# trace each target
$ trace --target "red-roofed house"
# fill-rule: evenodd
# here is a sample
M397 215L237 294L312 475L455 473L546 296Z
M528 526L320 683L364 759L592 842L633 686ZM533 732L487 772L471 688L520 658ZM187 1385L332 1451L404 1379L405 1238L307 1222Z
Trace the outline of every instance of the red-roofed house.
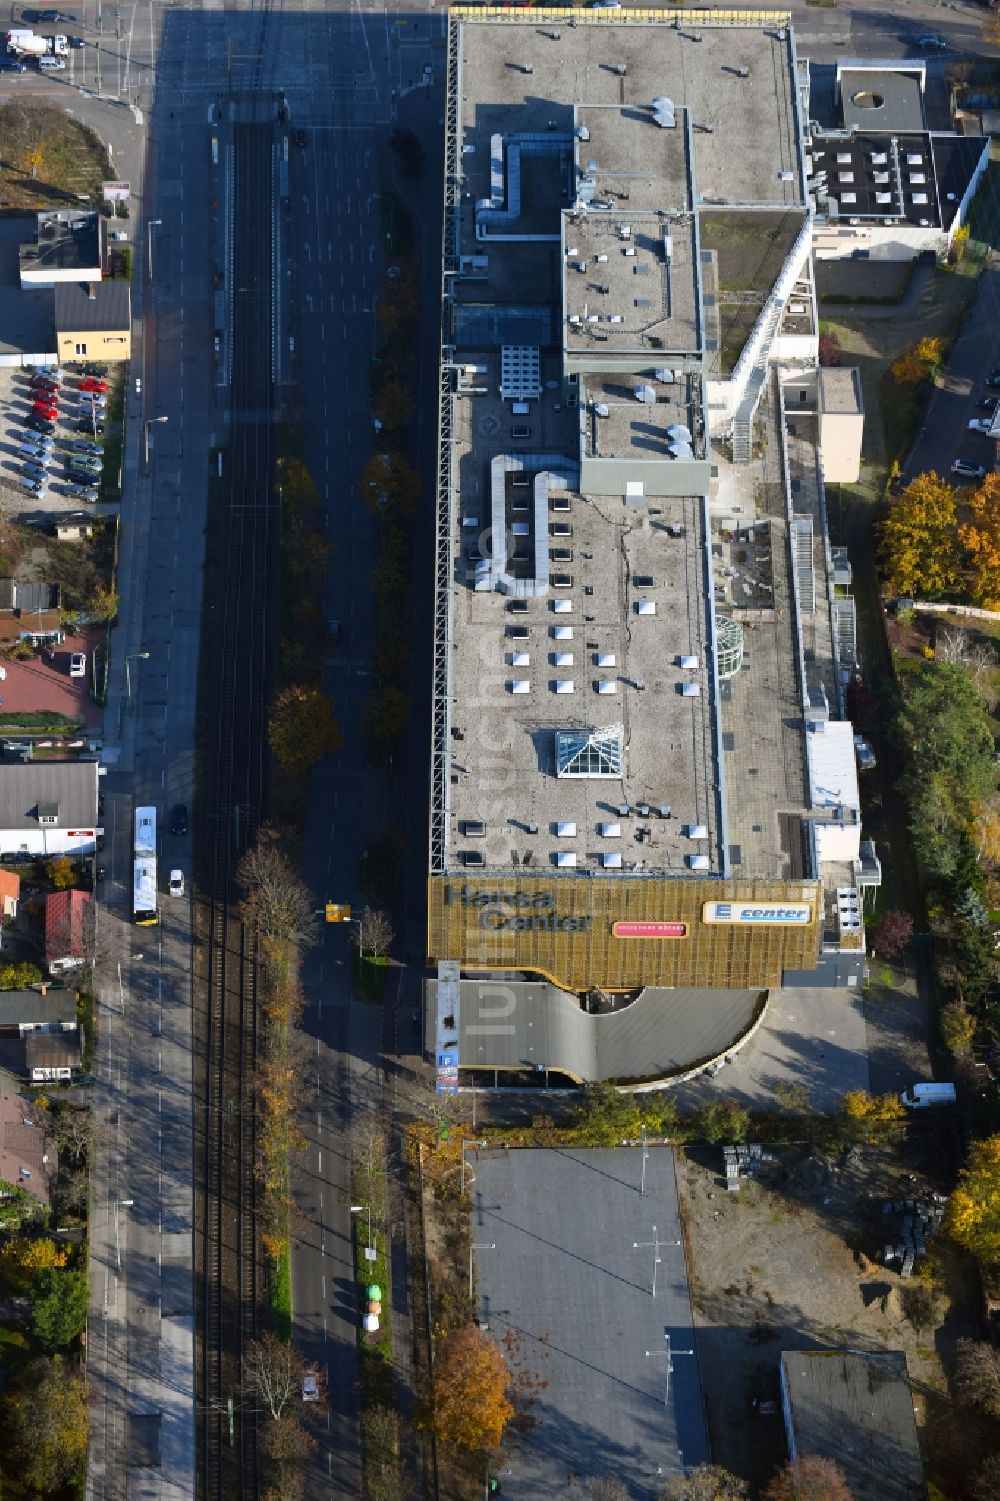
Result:
M0 917L15 919L17 914L20 891L20 878L17 873L0 870Z
M57 1168L56 1148L48 1139L42 1125L32 1124L29 1103L19 1096L1 1092L0 1097L0 1180L26 1189L40 1202L47 1205L49 1200L49 1183Z
M91 915L91 897L89 893L73 889L51 893L46 897L45 914L45 962L50 975L59 975L81 966L87 960L89 927Z

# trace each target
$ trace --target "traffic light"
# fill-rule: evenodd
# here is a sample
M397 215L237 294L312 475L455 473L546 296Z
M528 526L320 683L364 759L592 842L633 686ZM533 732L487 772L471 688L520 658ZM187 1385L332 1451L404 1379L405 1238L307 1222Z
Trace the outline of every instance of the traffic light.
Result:
M502 1489L499 1479L494 1476L489 1476L487 1484L488 1494L492 1496L500 1494Z

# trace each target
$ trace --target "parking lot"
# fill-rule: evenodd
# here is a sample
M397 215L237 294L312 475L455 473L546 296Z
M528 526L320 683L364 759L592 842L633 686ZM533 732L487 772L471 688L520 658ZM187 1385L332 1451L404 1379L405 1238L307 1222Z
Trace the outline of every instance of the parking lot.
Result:
M527 1378L526 1422L509 1430L501 1465L510 1470L512 1495L586 1497L592 1476L622 1479L632 1497L654 1497L665 1476L708 1459L702 1400L678 1210L673 1154L667 1149L650 1149L645 1166L645 1194L641 1149L486 1152L469 1158L474 1173L472 1231L480 1315L502 1347L512 1369Z
M97 506L103 469L104 423L110 382L104 377L84 377L82 370L62 371L56 380L43 372L4 366L0 371L0 508L6 518L36 522L43 516L55 516Z
M905 467L905 480L930 470L959 482L974 481L975 475L952 475L951 467L956 458L967 462L973 470L993 470L996 444L984 434L970 430L969 422L990 416L978 403L1000 393L1000 387L990 389L986 383L992 369L1000 364L1000 269L992 265L983 271L974 302L937 383L927 414Z

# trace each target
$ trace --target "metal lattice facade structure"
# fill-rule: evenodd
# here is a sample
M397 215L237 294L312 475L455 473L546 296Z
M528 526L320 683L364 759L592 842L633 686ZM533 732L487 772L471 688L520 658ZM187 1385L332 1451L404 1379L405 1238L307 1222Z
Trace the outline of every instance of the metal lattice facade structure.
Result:
M582 991L597 983L602 989L623 991L647 985L738 988L780 984L782 971L815 965L822 914L822 894L819 882L743 882L627 876L613 879L558 875L478 877L432 877L429 886L429 949L432 960L455 959L466 969L521 970L543 975L563 988ZM726 903L808 906L808 920L781 922L762 907L760 920L708 921L705 912Z

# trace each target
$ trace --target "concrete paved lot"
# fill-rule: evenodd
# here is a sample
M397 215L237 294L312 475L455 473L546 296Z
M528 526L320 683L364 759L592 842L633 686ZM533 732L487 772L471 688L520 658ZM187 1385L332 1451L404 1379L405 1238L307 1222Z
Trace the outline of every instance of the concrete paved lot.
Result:
M753 1109L776 1109L774 1090L778 1083L804 1086L808 1092L810 1108L820 1113L837 1111L845 1091L869 1088L868 1042L861 992L853 990L821 988L774 989L770 994L764 1019L756 1034L716 1077L705 1077L677 1091L681 1110L693 1109L709 1099L725 1096Z
M529 1422L523 1431L512 1430L501 1465L513 1472L505 1485L517 1496L585 1496L589 1478L599 1475L622 1478L634 1498L654 1497L662 1478L684 1465L693 1466L708 1458L696 1356L674 1353L668 1391L667 1335L674 1352L693 1350L692 1318L683 1253L680 1235L673 1156L667 1149L649 1149L644 1197L640 1193L642 1154L637 1148L587 1151L523 1151L479 1155L474 1162L472 1242L496 1248L475 1252L480 1311L514 1367L542 1383L529 1405ZM654 1225L660 1244L653 1298Z

